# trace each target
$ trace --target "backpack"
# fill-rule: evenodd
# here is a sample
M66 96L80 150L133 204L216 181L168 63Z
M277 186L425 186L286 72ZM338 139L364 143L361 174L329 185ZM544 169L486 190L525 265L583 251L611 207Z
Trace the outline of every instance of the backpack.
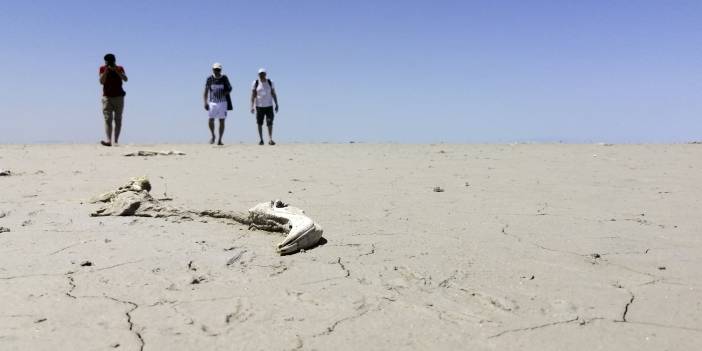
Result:
M254 90L258 89L257 88L259 83L259 79L258 79L255 81ZM273 84L271 80L269 79L267 79L268 84L272 87L270 88L273 89Z

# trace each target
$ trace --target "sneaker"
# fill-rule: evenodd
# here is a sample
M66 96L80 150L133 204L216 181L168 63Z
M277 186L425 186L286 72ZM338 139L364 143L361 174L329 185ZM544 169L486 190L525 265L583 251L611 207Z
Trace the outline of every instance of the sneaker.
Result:
M106 146L112 146L112 144L110 142L104 141L101 140L100 143L101 145Z
M258 145L264 145L264 142L261 140Z
M272 140L270 140L269 143L269 145L276 145L276 143Z

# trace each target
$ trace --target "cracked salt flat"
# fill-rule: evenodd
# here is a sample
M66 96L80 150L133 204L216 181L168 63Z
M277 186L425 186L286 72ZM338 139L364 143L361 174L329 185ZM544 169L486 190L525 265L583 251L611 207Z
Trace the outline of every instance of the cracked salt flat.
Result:
M11 350L92 349L157 350L418 349L580 350L598 348L627 350L693 349L701 343L700 317L702 245L695 234L702 225L694 209L702 190L690 169L699 169L702 158L696 146L593 146L545 145L481 146L325 145L323 149L301 144L274 151L233 147L214 154L208 147L177 146L189 156L182 158L124 158L121 153L85 146L31 146L28 151L9 146L0 146L13 176L3 178L0 225L13 230L0 235L0 343ZM133 168L148 169L154 179L166 179L173 207L238 209L292 190L290 202L308 210L325 225L326 244L296 255L280 257L270 250L280 237L233 223L117 218L85 218L93 208L84 200L138 173ZM312 175L304 166L325 158L330 167ZM260 172L271 164L287 165L285 174ZM51 160L71 159L75 164L67 171ZM443 193L425 191L440 183ZM239 167L234 169L224 160L237 160ZM27 192L26 184L36 184L36 191ZM195 276L205 278L198 284L190 284ZM195 188L192 179L202 180Z

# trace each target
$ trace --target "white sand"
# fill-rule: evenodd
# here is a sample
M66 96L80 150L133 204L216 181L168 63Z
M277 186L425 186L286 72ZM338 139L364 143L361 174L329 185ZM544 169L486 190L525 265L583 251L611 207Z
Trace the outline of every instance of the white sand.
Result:
M698 145L406 145L326 144L262 146L156 145L107 148L96 145L0 145L0 169L12 170L12 176L0 177L0 223L11 231L0 234L0 350L629 350L697 350L702 343L702 148ZM275 253L275 245L283 236L211 220L206 223L130 217L88 217L97 206L86 203L91 196L116 188L132 176L149 175L155 197L172 196L170 205L193 209L245 210L257 203L279 198L303 209L324 227L326 244L305 252L281 257ZM121 155L139 150L180 150L186 156L125 157ZM226 262L238 254L242 257L229 267Z

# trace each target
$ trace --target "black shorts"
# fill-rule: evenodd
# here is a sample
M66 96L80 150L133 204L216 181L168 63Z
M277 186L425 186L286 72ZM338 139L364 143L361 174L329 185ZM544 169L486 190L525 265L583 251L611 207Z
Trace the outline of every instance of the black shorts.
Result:
M256 107L256 115L257 123L258 125L262 125L265 117L267 127L268 126L273 126L274 114L273 106L268 106L270 107Z

